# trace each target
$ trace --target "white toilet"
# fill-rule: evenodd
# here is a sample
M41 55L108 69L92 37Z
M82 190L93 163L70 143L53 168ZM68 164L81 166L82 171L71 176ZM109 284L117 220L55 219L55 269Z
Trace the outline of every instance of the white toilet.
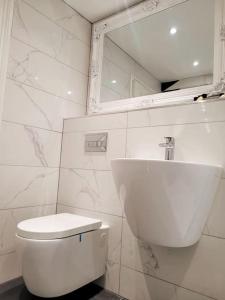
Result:
M100 220L93 219L71 214L63 213L64 214L53 215L26 220L18 224L16 237L17 245L17 250L22 266L22 273L26 286L31 293L40 297L57 297L69 293L94 280L102 276L105 272L108 238L108 226L103 226Z

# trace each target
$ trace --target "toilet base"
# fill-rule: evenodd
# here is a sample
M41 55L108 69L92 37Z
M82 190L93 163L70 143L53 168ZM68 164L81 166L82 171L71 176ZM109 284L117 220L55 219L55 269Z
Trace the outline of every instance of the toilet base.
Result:
M48 298L61 296L71 292L91 282L104 275L106 263L108 238L108 227L103 225L100 229L61 239L47 240L38 240L28 239L17 236L17 246L18 254L20 258L22 266L22 275L27 288L33 294L40 297Z

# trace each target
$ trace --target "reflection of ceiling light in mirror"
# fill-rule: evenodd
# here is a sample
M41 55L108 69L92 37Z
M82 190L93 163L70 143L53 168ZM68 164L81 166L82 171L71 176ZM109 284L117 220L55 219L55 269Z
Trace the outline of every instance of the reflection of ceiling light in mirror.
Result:
M72 91L68 91L67 94L70 95L72 94Z
M175 35L177 32L177 28L176 27L172 27L170 30L170 34L173 35Z
M194 68L195 67L199 65L199 61L194 61L193 64Z
M116 80L112 80L112 83L115 84L118 82Z

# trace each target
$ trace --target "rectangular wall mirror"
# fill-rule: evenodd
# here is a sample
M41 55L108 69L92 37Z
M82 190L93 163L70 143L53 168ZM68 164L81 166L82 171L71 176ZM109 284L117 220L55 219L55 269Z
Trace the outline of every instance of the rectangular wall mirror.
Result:
M194 96L214 90L224 77L224 59L223 55L224 47L224 30L223 22L224 0L152 0L145 1L129 10L94 24L92 46L91 76L89 94L89 112L114 111L137 108L161 103L162 105L171 102L192 100Z

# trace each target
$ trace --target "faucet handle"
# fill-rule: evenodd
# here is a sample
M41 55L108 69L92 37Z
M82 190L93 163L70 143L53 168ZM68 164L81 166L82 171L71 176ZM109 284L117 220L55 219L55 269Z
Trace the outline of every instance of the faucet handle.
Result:
M162 147L169 147L173 148L175 144L175 138L173 137L168 136L164 137L165 139L165 143L160 143L159 146Z
M164 136L166 143L167 144L174 145L175 143L175 138L170 136L166 136L165 138Z

